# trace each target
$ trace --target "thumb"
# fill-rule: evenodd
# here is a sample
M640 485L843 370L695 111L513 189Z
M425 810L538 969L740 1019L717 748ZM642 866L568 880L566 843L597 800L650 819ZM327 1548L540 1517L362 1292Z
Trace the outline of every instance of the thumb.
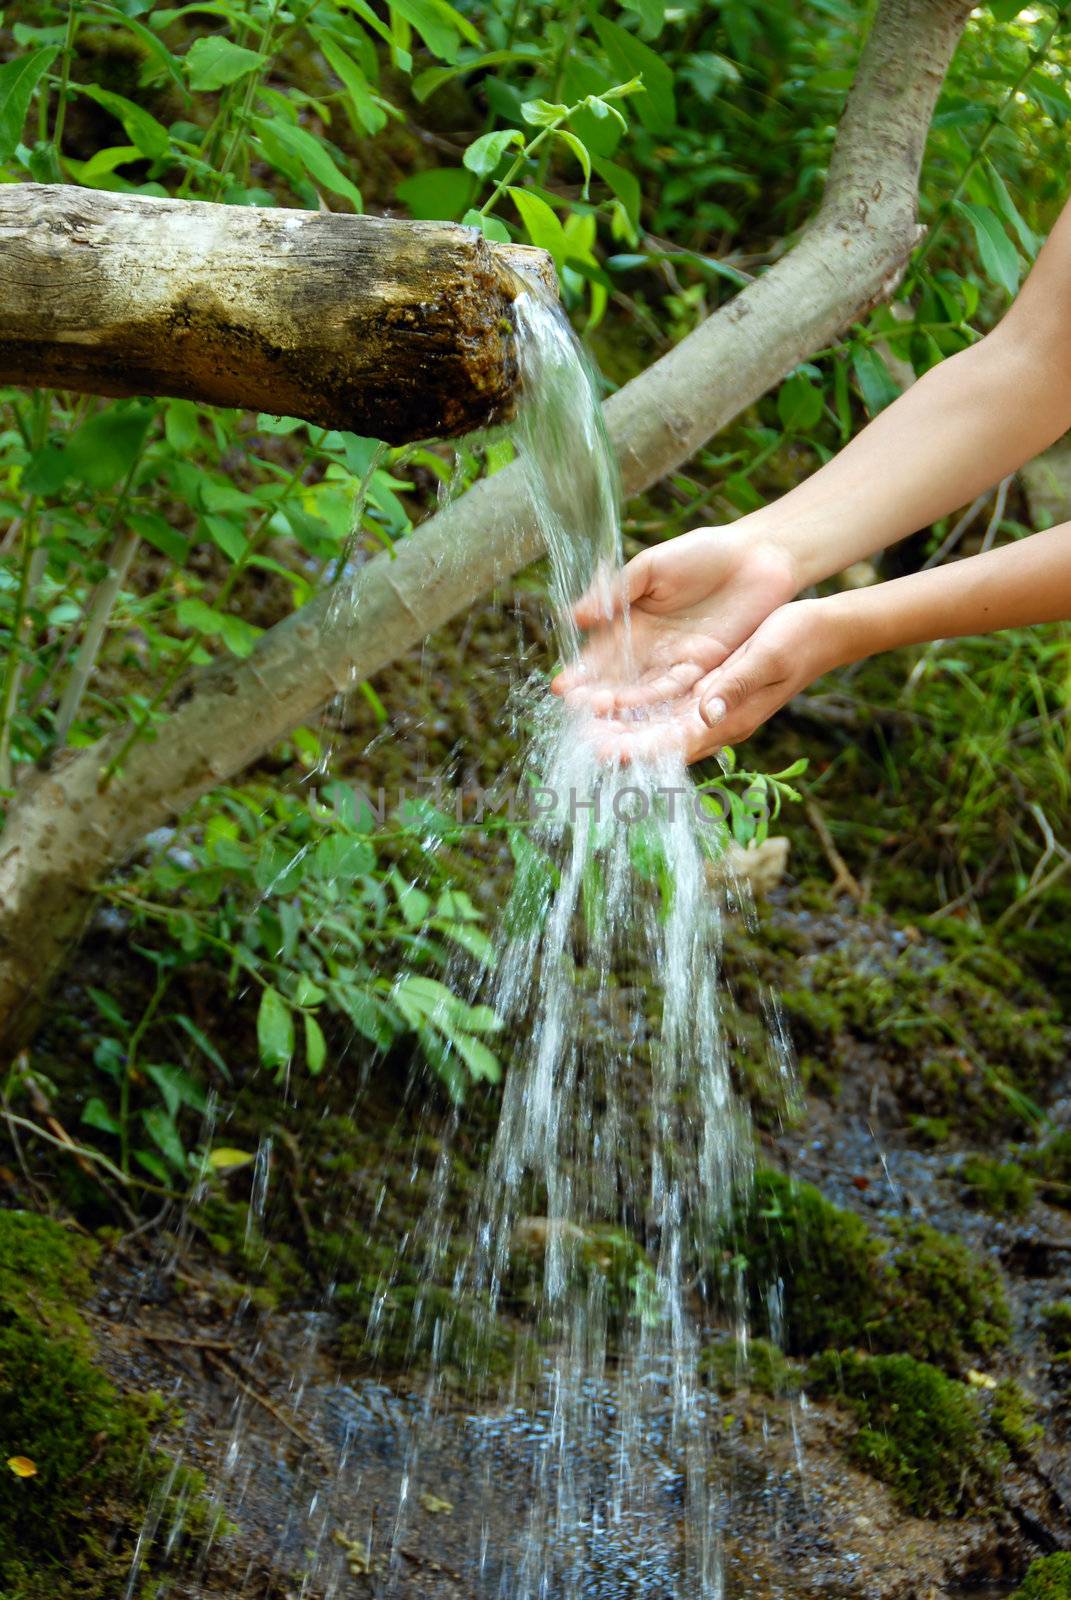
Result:
M636 602L648 591L651 581L651 552L645 550L634 558L608 583L597 578L573 606L573 615L578 627L587 630L611 619L622 612L628 605Z
M719 667L708 673L697 689L699 716L708 727L714 729L761 687L762 674L755 661L754 652L750 664L747 658L749 653L746 647L735 652Z

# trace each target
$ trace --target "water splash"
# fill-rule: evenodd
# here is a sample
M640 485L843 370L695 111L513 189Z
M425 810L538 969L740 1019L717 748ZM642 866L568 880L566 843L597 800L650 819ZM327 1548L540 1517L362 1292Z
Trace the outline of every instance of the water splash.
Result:
M722 1593L706 1405L697 1370L700 1345L694 1290L751 1156L745 1115L734 1094L719 1001L721 903L708 878L712 828L679 756L667 755L625 771L600 764L582 721L536 684L522 709L534 732L525 767L538 778L546 811L517 847L518 873L502 929L503 951L489 997L522 1042L506 1084L500 1121L478 1202L461 1227L473 1244L455 1278L456 1301L483 1329L477 1348L489 1351L503 1303L517 1291L518 1258L541 1257L528 1336L505 1379L492 1380L474 1357L468 1373L485 1413L509 1415L512 1427L537 1431L511 1557L481 1592L507 1600L642 1593L668 1600L715 1600ZM580 648L571 605L588 588L607 595L622 561L616 472L592 375L562 314L532 296L517 305L525 402L517 425L523 464L546 543L559 648L567 660ZM436 1200L429 1209L429 1281L449 1252L455 1228ZM682 1536L675 1550L649 1536L668 1492L680 1504ZM501 1545L501 1530L484 1523L474 1546ZM433 1373L426 1394L427 1427L435 1413L439 1374ZM397 1549L408 1525L404 1502L394 1527ZM622 628L622 673L628 676L628 626ZM417 1481L421 1446L414 1445L408 1478Z

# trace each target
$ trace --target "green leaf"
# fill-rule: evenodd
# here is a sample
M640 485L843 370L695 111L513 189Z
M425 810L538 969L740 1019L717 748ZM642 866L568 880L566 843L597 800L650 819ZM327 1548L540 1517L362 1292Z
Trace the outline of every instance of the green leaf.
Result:
M871 416L876 415L899 396L900 391L884 362L875 350L869 346L859 344L853 353L853 370L866 407Z
M430 915L431 905L430 897L413 884L407 882L395 868L391 870L390 879L403 917L409 927L421 927Z
M263 58L256 52L234 43L220 34L197 38L184 56L184 66L191 88L197 91L214 91L238 81L261 66Z
M523 137L519 129L505 128L493 131L478 138L469 145L463 156L463 165L479 177L489 177L497 168L504 154L509 148L523 143Z
M248 541L238 526L227 518L210 514L206 514L201 520L212 542L232 561L241 560L248 548Z
M128 1023L121 1009L110 995L90 985L88 991L98 1009L105 1018L121 1035L126 1036L130 1031Z
M1018 254L996 214L986 207L957 200L956 208L970 222L975 238L983 271L990 281L1003 289L1012 297L1018 292L1020 278L1020 262Z
M396 194L415 220L457 220L463 215L471 203L477 184L475 173L461 168L435 168L410 176L397 185Z
M656 37L663 25L665 14L665 8L661 0L624 0L625 9L634 13L639 17L644 35L648 39Z
M93 416L69 438L64 453L65 476L96 490L109 490L126 476L138 457L155 414L154 407L124 404L111 406Z
M546 127L556 122L563 122L568 115L569 107L563 103L551 103L539 97L522 103L521 113L525 121L531 125Z
M165 1102L169 1115L173 1118L183 1105L202 1112L206 1109L205 1095L200 1086L179 1067L167 1064L151 1064L144 1069L147 1076L156 1084Z
M345 87L358 123L370 135L374 135L382 130L387 120L387 114L373 96L365 74L332 37L322 29L313 28L309 30L319 44L327 61Z
M778 394L778 413L783 428L790 433L807 432L817 424L823 414L824 404L822 392L802 373L792 374L782 385Z
M228 1082L231 1082L231 1074L222 1055L201 1029L186 1014L175 1014L173 1020L183 1029L202 1052Z
M676 123L676 109L672 71L662 58L625 28L600 16L595 16L594 25L600 41L614 71L623 79L641 76L646 93L639 96L636 102L636 112L642 124L652 132L663 134L672 133Z
M584 174L583 196L586 200L592 173L592 164L590 155L587 148L577 136L565 129L557 129L554 136L566 144L578 161Z
M405 18L421 35L433 54L450 63L456 61L462 38L475 45L480 45L480 37L472 24L445 0L390 0L390 10Z
M462 1032L451 1034L451 1042L467 1065L473 1078L494 1084L500 1082L502 1075L502 1068L498 1057L480 1040Z
M1040 245L1040 240L1019 212L1003 178L993 163L986 161L985 166L987 176L999 211L1018 238L1024 253L1031 262L1036 258Z
M88 96L108 111L120 122L132 143L149 159L158 160L170 154L171 145L168 130L144 109L123 96L95 85L82 83L75 86L79 92Z
M264 630L231 613L221 613L219 619L219 634L226 648L237 657L244 659L251 655Z
M257 1026L258 1045L262 1064L269 1069L281 1071L286 1069L293 1057L295 1046L294 1022L292 1012L278 992L270 985L264 989L258 1011Z
M166 1186L170 1184L170 1174L165 1164L152 1152L139 1149L133 1153L140 1166L161 1184Z
M38 84L59 52L57 46L49 46L25 55L17 56L0 67L0 161L7 161L14 153L21 140L31 99Z
M477 227L488 240L507 243L512 239L507 227L499 218L482 214L478 211L470 209L461 219L463 224Z
M443 934L487 968L493 967L495 956L495 948L491 940L484 930L469 923L446 922L441 925Z
M181 1137L172 1117L159 1106L142 1112L141 1120L146 1130L166 1159L176 1168L181 1171L186 1168L186 1153Z
M363 201L360 191L354 183L342 173L324 146L306 130L278 119L271 121L255 116L252 120L259 133L269 140L277 140L305 169L310 178L321 187L349 199L358 213L363 212Z
M422 104L446 83L459 76L511 61L531 60L534 53L537 57L539 52L530 47L526 49L502 49L481 54L454 65L430 68L418 74L411 84L412 96Z
M121 1133L121 1124L99 1097L92 1097L87 1102L83 1110L81 1122L98 1130L117 1136Z
M304 1014L306 1061L310 1074L317 1075L321 1072L326 1060L326 1042L318 1021L311 1013Z
M507 191L513 200L532 243L550 253L559 267L563 265L569 250L568 242L561 224L556 214L546 202L530 191L519 187L510 186Z
M104 5L98 0L99 9L104 16L112 18L117 24L126 28L138 38L150 54L154 56L160 67L168 73L188 104L189 98L181 71L181 60L172 54L155 34L131 15L126 14L122 7ZM147 82L159 76L155 71L151 74L143 70L142 81ZM140 7L141 11L150 9L150 1Z
M199 598L189 597L179 602L176 608L176 620L179 626L202 635L215 636L220 633L221 615Z
M194 402L183 399L169 401L165 411L165 436L169 445L180 455L186 455L193 451L200 439L200 430L199 426L200 410Z
M633 227L638 227L642 194L638 177L629 169L605 158L595 157L593 161L594 170L621 202Z

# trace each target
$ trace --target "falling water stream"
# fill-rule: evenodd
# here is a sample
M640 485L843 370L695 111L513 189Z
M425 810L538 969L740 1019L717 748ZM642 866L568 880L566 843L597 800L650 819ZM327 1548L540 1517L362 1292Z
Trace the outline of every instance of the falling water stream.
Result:
M338 1479L363 1470L353 1442L370 1407L384 1406L402 1437L396 1464L397 1501L351 1535L379 1596L409 1595L406 1559L414 1517L443 1459L462 1460L471 1492L456 1567L472 1600L716 1600L722 1593L709 1408L697 1369L701 1340L695 1294L735 1194L747 1180L752 1144L745 1110L734 1094L719 1001L722 900L708 876L709 834L683 762L672 754L622 770L599 763L579 714L547 694L543 679L524 691L520 713L533 733L523 767L545 797L540 817L521 843L515 885L495 940L501 955L478 1000L496 1007L515 1042L497 1132L472 1213L454 1216L444 1201L452 1153L446 1137L424 1225L398 1249L422 1260L428 1290L455 1263L452 1310L431 1294L414 1308L414 1344L431 1323L432 1369L402 1411L382 1385L319 1398L337 1420ZM622 563L616 475L594 383L563 314L528 294L516 305L524 398L516 437L549 558L549 584L560 655L575 658L580 643L569 605L592 584L605 590ZM329 1535L332 1488L293 1484L293 1514L309 1564L301 1595L342 1597L354 1577ZM513 1361L494 1360L496 1319L521 1300L527 1308ZM466 1348L465 1411L450 1401L446 1374ZM366 1330L374 1350L389 1285L385 1283ZM239 1473L241 1416L228 1471ZM622 673L627 673L628 627L622 630Z

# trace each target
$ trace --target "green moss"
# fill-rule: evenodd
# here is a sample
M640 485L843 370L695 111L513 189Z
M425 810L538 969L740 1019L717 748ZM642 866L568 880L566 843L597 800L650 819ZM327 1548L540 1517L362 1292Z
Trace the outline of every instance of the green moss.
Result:
M1011 1315L1002 1278L993 1264L978 1257L963 1241L924 1224L900 1225L893 1228L894 1251L888 1260L882 1287L883 1312L869 1330L871 1348L884 1351L901 1351L950 1371L962 1370L971 1356L987 1353L1006 1342L1011 1330Z
M1000 1273L961 1242L924 1224L894 1225L888 1242L873 1234L862 1219L830 1203L813 1187L767 1169L758 1173L752 1194L735 1218L736 1249L745 1262L752 1319L764 1316L769 1285L780 1282L786 1350L802 1356L861 1344L877 1352L901 1352L951 1371L960 1371L971 1355L984 1354L1005 1341L1010 1330L1010 1314Z
M1036 1420L1036 1402L1014 1379L1006 1379L999 1382L990 1399L989 1422L992 1429L1018 1457L1029 1456L1038 1440L1043 1436L1044 1429Z
M1041 1315L1047 1341L1052 1347L1061 1350L1071 1350L1071 1301L1066 1299L1043 1308Z
M1065 1207L1071 1207L1071 1129L1065 1129L1055 1134L1039 1147L1021 1158L1036 1172L1045 1190L1045 1197Z
M752 1317L761 1326L769 1286L781 1282L787 1349L794 1354L809 1355L830 1347L839 1348L854 1344L880 1312L880 1247L863 1220L829 1203L815 1187L771 1170L759 1170L749 1199L738 1211L735 1221L738 1251L745 1258Z
M112 1600L125 1586L135 1539L151 1498L169 1474L171 1463L150 1447L150 1425L159 1419L164 1404L158 1396L122 1397L93 1361L93 1342L76 1303L88 1295L95 1246L44 1217L0 1210L0 1461L25 1456L34 1466L26 1477L0 1468L0 1593L24 1600ZM176 1509L181 1497L199 1523L209 1515L193 1475L179 1471L170 1487Z
M1031 1565L1022 1584L1015 1592L1010 1600L1071 1600L1071 1553L1059 1553L1037 1559Z
M968 1190L971 1202L995 1216L1024 1216L1029 1210L1034 1198L1035 1184L1029 1173L1015 1162L1001 1162L982 1155L975 1155L967 1159L957 1170L956 1175Z
M909 1126L912 1134L917 1141L927 1146L939 1146L948 1142L952 1134L952 1124L948 1118L917 1115L910 1118Z
M847 1405L859 1425L847 1448L852 1460L890 1486L904 1509L918 1516L949 1517L996 1502L1004 1450L986 1437L979 1405L967 1387L929 1365L905 1355L874 1356L828 1354L811 1363L807 1375L808 1388L814 1395L835 1397Z
M772 1396L784 1395L793 1384L794 1372L780 1349L770 1341L763 1339L750 1339L744 1344L732 1336L707 1344L701 1351L698 1364L700 1375L722 1395L727 1396L741 1389Z
M219 1196L210 1196L188 1212L189 1218L232 1271L260 1291L256 1298L263 1309L269 1309L281 1303L305 1298L310 1286L309 1271L294 1248L284 1241L267 1239L251 1219L248 1205L243 1202L231 1202Z

